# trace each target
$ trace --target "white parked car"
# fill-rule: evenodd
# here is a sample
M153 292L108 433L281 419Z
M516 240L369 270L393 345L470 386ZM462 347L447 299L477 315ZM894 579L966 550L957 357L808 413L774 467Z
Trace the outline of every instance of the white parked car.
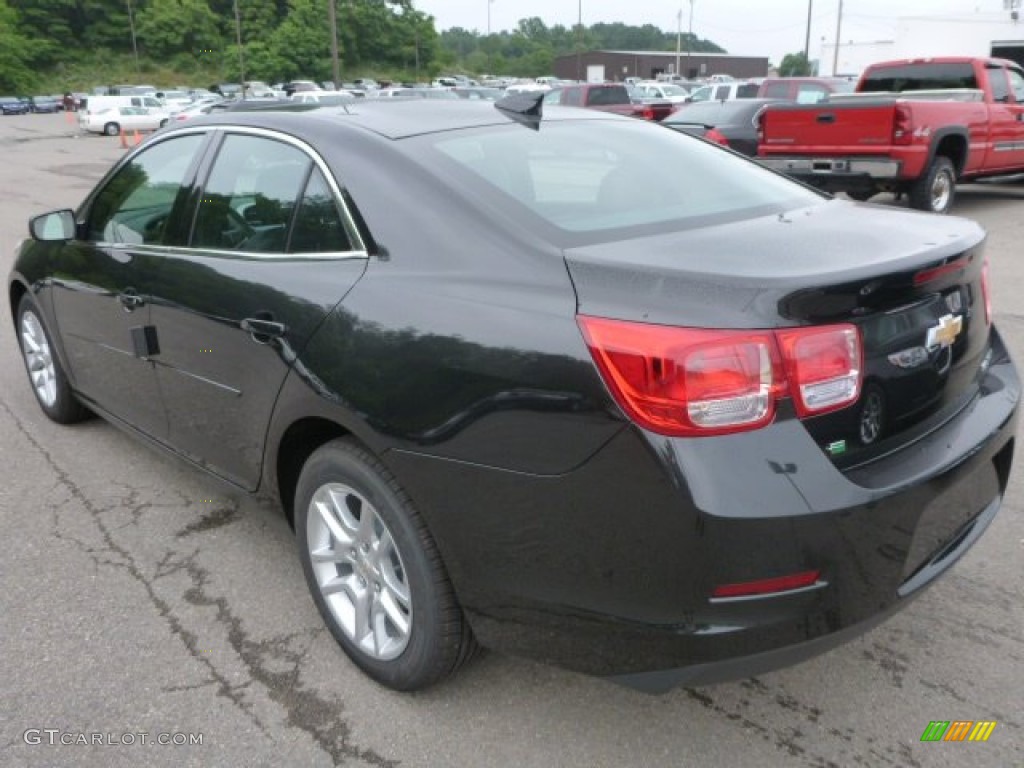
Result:
M162 101L170 113L176 113L190 106L193 102L193 98L186 91L180 90L168 90L166 91L158 91L155 96Z
M633 87L635 91L641 98L648 99L656 99L678 104L689 101L689 92L681 86L674 83L658 82L642 82L634 85Z
M152 111L146 108L138 107L115 106L96 112L90 112L82 122L81 127L87 131L104 134L110 136L118 135L122 129L129 131L137 130L144 131L156 130L166 124L170 118L166 112Z

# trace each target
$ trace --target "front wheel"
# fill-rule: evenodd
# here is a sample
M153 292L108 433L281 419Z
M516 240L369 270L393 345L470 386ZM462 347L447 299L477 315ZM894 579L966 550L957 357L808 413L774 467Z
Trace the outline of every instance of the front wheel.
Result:
M119 134L120 130L120 126L116 123L112 122L105 125L103 131L105 135L110 136L115 136Z
M71 424L87 418L91 414L75 397L55 351L50 337L43 323L42 316L33 300L26 294L20 300L17 311L18 338L24 362L35 397L42 410L52 420L61 424Z
M385 686L402 691L418 690L440 681L457 671L476 648L435 544L423 520L395 478L380 461L354 441L342 439L325 444L311 455L300 473L295 502L295 520L299 554L312 597L327 626L347 655L368 675Z
M956 180L956 173L952 162L948 157L936 156L924 174L911 184L908 193L910 208L937 213L946 213L952 205L955 196Z

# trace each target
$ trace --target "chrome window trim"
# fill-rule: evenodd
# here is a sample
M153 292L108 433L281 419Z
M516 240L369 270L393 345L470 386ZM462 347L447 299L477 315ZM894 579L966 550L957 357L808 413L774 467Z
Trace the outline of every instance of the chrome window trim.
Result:
M140 151L176 137L197 133L201 134L220 133L226 137L232 134L250 135L280 141L298 149L308 156L324 176L334 197L334 201L340 212L343 226L352 244L358 247L348 251L311 253L275 253L213 249L184 246L169 246L137 245L118 243L95 243L100 247L123 248L159 248L164 255L173 252L191 255L198 253L249 260L296 261L348 260L369 258L369 252L359 232L339 186L332 172L318 152L306 142L288 134L265 128L227 124L183 127L161 136L155 136L140 147ZM134 152L128 159L130 163L138 152Z

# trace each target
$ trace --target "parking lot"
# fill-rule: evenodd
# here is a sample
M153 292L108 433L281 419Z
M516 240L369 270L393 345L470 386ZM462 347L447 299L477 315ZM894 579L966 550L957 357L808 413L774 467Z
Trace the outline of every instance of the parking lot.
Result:
M649 696L602 681L497 654L485 654L450 683L416 695L400 695L374 685L349 662L322 624L306 589L289 525L272 502L228 493L207 477L143 446L100 419L65 429L47 420L32 397L8 313L0 339L0 513L8 543L1 563L0 766L496 766L815 766L1024 766L1024 568L1024 467L1015 467L1004 508L986 534L955 568L902 613L855 641L801 665L748 680ZM0 190L0 273L6 276L29 215L76 204L123 152L117 137L83 136L60 114L0 118L0 144L6 181ZM962 186L953 213L977 219L988 229L995 319L1018 361L1024 361L1024 182ZM921 743L922 732L933 721L996 721L987 743Z

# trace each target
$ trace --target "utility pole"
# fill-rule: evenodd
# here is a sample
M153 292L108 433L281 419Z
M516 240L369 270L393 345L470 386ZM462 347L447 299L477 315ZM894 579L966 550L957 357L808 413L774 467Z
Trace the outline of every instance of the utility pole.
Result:
M811 29L812 18L813 0L808 0L808 9L805 42L804 53L807 70L804 74L808 75L812 74L810 70L809 55L809 45Z
M840 43L841 28L843 7L843 0L838 1L838 8L836 34L832 73L833 78L838 75L838 63Z
M576 79L578 83L583 81L582 72L582 45L583 41L582 10L582 0L578 0L578 13L577 36L577 41L576 45L577 51L577 67L576 65L577 75Z
M330 44L332 64L332 77L335 88L338 88L341 80L340 75L340 68L338 39L336 0L328 0L328 13L330 29Z
M487 36L486 40L487 54L487 65L488 73L491 74L492 67L491 56L491 6L495 0L487 0Z
M131 0L126 0L133 50L136 70L137 74L141 75L141 70L139 61L136 32L134 22L134 18L132 9Z
M245 85L246 77L245 72L244 57L242 45L241 26L240 14L237 0L233 0L233 7L235 19L236 33L236 41L238 50L240 73L240 79L242 87L242 98L244 101L246 93Z
M686 59L687 79L689 79L689 74L691 67L691 50L693 38L693 22L694 0L689 0L690 6L686 55Z

